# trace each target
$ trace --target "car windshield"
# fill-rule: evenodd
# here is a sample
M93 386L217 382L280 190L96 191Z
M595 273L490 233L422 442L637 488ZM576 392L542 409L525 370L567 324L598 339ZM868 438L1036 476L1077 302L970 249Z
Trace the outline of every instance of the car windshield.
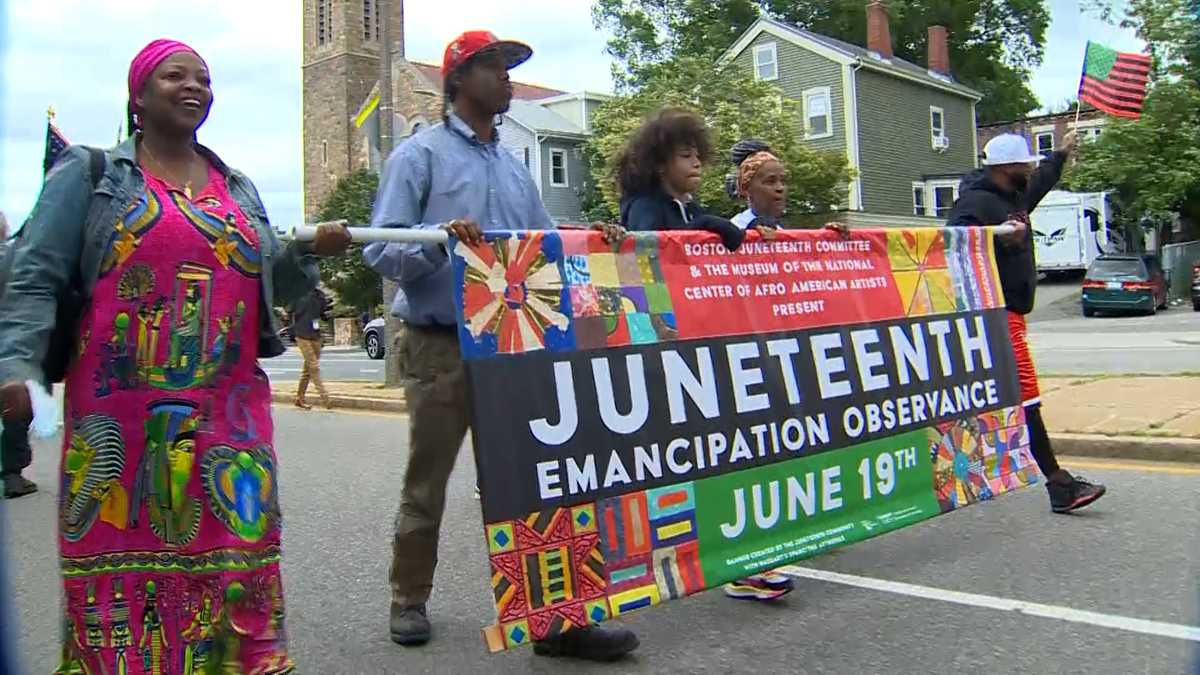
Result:
M1142 261L1126 259L1111 259L1109 260L1096 260L1088 272L1088 278L1099 280L1111 280L1131 278L1141 279L1146 277Z

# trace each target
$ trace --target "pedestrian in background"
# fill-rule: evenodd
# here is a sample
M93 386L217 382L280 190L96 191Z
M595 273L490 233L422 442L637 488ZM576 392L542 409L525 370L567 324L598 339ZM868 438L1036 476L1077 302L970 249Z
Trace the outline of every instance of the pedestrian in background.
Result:
M63 589L61 673L292 673L284 625L277 460L273 445L270 386L257 361L284 353L271 307L308 293L318 281L317 255L341 254L351 241L344 227L322 224L312 244L278 242L253 183L195 140L213 102L208 66L192 48L172 40L155 40L135 56L128 72L130 138L106 153L70 146L47 176L17 252L7 290L0 303L0 408L6 423L30 420L33 412L25 381L39 381L64 294L79 291L76 340L65 351L65 430L61 464L58 528ZM89 178L98 156L103 176Z
M35 493L38 489L36 483L24 477L21 473L32 463L32 450L29 438L29 423L22 420L15 420L6 424L0 420L0 478L2 478L4 498L11 499ZM5 214L0 210L0 267L0 299L4 294L7 278L11 271L10 266L16 251L8 248L19 245L16 237L9 242L9 225Z
M295 403L296 407L307 410L313 407L305 400L310 381L315 387L325 408L331 408L331 403L320 372L320 362L323 345L321 322L328 315L328 299L319 288L315 288L310 292L295 302L288 310L291 315L293 336L303 358L303 364Z
M1004 134L991 139L984 148L984 167L963 177L959 198L952 208L947 223L949 227L1011 226L1011 233L996 236L996 262L1006 302L1010 336L1015 355L1032 454L1046 480L1052 510L1056 513L1065 513L1087 506L1105 494L1106 488L1072 475L1058 465L1042 416L1038 378L1027 341L1025 316L1033 310L1038 279L1034 253L1034 238L1029 215L1059 181L1065 163L1077 143L1076 132L1067 133L1061 148L1044 160L1031 153L1027 139L1017 134Z

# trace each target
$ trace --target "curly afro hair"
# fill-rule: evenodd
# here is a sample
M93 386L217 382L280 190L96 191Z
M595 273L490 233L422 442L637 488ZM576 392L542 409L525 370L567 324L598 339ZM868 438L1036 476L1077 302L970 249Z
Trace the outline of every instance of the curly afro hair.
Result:
M629 195L647 192L660 186L659 171L679 148L695 148L702 163L709 163L713 157L713 148L708 127L701 116L689 110L678 108L666 108L649 118L628 141L617 157L616 180L621 195Z

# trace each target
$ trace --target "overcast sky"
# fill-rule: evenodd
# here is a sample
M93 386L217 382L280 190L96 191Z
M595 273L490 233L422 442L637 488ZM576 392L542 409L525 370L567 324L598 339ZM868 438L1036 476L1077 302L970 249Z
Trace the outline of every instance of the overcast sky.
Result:
M136 0L0 0L0 9L7 3L9 33L4 39L4 91L0 103L0 206L14 222L22 222L40 188L46 107L54 105L57 125L73 143L111 146L124 119L127 63L142 45L157 37L172 37L192 44L211 65L215 100L213 112L200 134L201 140L255 180L276 225L295 224L301 217L301 3L294 0L208 0L192 3ZM483 28L528 42L535 50L534 58L514 72L514 78L567 90L610 91L610 61L603 51L606 36L592 27L589 0L456 0L450 13L445 0L406 0L407 50L411 59L439 63L445 44L464 29ZM1128 32L1079 15L1078 0L1050 0L1053 21L1047 41L1045 65L1033 77L1033 87L1044 105L1055 105L1075 95L1084 45L1088 38L1125 50L1141 50L1141 44Z

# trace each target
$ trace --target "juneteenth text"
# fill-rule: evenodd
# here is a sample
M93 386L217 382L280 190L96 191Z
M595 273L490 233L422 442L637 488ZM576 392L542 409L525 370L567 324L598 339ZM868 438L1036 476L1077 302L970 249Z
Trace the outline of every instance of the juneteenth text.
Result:
M486 416L475 426L476 439L508 444L509 452L479 453L489 475L509 478L519 489L484 491L484 515L488 522L523 515L546 507L686 481L839 448L1018 403L1018 396L1003 310L791 332L644 345L583 353L540 353L474 363L468 372L477 395L504 397L506 415Z

